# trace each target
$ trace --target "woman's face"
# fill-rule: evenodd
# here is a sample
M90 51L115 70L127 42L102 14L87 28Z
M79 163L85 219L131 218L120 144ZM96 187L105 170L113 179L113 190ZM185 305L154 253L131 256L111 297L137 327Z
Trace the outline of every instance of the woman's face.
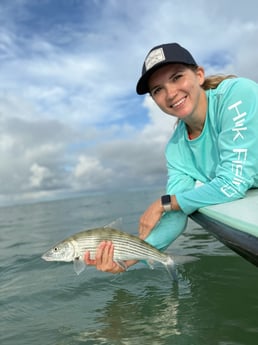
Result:
M152 97L156 103L165 113L175 116L180 119L187 120L186 118L197 115L203 107L201 94L204 94L204 90L201 87L204 81L204 69L198 66L196 70L193 70L182 64L169 64L162 67L153 73L149 79L149 89Z

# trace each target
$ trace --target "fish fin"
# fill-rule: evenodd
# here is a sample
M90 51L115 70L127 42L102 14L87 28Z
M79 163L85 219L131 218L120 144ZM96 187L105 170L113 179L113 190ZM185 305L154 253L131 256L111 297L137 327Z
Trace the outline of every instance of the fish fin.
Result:
M77 275L78 275L84 270L86 265L85 266L85 262L84 262L81 257L77 257L79 258L75 258L74 261L74 269Z
M123 269L124 269L126 272L128 268L124 261L118 260L114 261Z
M151 260L147 260L145 261L149 268L153 270L154 268L154 262Z
M162 263L164 264L171 279L177 282L178 280L176 269L176 265L173 259L169 256L168 255L167 261Z
M122 217L116 219L110 223L105 225L104 228L111 228L120 229L122 228L122 224L123 222Z
M147 265L149 268L153 270L154 268L154 261L152 260L140 260L143 264Z

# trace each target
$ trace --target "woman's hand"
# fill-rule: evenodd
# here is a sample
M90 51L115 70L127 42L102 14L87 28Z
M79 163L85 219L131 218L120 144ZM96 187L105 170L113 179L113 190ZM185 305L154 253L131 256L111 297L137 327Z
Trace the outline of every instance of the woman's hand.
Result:
M102 241L98 247L96 252L95 259L92 260L90 257L90 253L88 250L85 254L84 259L87 265L95 265L97 269L101 271L113 273L113 274L120 273L125 271L125 269L123 268L115 262L113 261L114 251L114 246L112 242L110 241ZM126 261L124 266L128 267L137 262L132 260L130 261Z
M153 203L152 203L142 215L140 218L139 225L139 236L141 239L145 239L149 234L151 231L159 221L164 211L162 204L160 199L158 199Z

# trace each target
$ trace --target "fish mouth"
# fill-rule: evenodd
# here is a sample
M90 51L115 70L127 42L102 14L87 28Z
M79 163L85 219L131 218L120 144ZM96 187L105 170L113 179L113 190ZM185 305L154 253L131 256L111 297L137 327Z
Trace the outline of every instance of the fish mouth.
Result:
M50 257L48 253L46 253L42 255L41 258L46 261L53 261L53 258L52 260L51 255Z
M54 256L52 252L48 252L44 253L41 257L43 260L47 261L51 261L51 262L55 261L60 262L58 261L66 262L70 262L74 260L72 257L72 259L70 258L62 258Z

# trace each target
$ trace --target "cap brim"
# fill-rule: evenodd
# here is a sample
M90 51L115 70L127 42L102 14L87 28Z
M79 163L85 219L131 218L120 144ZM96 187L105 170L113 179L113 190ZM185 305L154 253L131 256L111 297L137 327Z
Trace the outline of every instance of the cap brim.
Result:
M149 92L149 86L148 84L150 76L157 70L161 67L165 65L172 63L169 61L164 62L164 61L157 64L148 70L139 80L137 84L136 89L137 94L141 95L145 94Z

